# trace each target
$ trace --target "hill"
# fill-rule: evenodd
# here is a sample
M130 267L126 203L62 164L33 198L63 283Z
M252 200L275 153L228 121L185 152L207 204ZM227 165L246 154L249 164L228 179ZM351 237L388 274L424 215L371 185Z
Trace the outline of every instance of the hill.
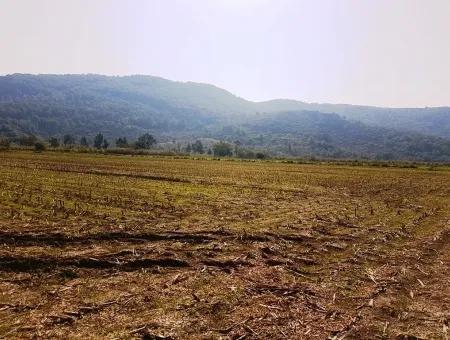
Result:
M440 160L445 161L450 159L450 140L442 138L378 127L368 126L362 123L348 120L336 114L330 114L314 111L290 111L267 115L253 123L250 129L256 133L271 136L265 146L277 145L280 152L295 155L319 155L323 157L340 158L365 158L389 160L400 159Z
M381 127L392 128L404 131L416 132L445 138L449 138L450 134L450 107L402 108L389 108L365 106L342 104L328 104L306 103L293 100L281 99L258 103L260 110L268 112L274 112L296 110L303 110L318 111L326 113L335 113L352 120L359 121L368 125Z
M139 76L112 77L99 75L35 75L15 74L0 77L0 134L11 138L32 134L46 138L70 133L78 137L85 136L91 138L100 131L109 138L125 137L134 138L145 132L154 133L160 140L206 138L221 139L256 148L263 148L274 154L299 156L310 155L341 158L356 157L391 159L410 159L443 161L450 160L450 108L414 109L393 109L344 105L322 104L311 104L290 100L276 100L256 103L243 99L212 85L189 82L176 82L157 77Z

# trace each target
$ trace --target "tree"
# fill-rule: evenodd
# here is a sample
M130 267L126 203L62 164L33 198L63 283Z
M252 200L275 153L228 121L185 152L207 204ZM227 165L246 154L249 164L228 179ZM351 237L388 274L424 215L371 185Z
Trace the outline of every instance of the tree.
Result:
M68 134L67 134L63 136L63 144L66 146L75 144L75 139L72 135Z
M207 154L210 155L212 154L212 150L210 148L207 150Z
M89 145L88 141L87 141L86 137L82 136L84 137L81 137L80 141L80 145L84 147L88 147Z
M55 148L59 147L60 145L59 140L55 137L51 137L49 140L50 147Z
M260 152L256 153L256 158L259 159L265 159L266 157L267 156L263 153Z
M126 137L122 137L124 138L120 138L116 139L115 143L117 147L121 148L125 148L129 146L128 142Z
M230 144L224 142L221 142L214 144L213 149L214 156L224 157L227 156L232 156L232 148Z
M151 135L147 133L144 133L146 134L140 136L136 142L135 145L137 149L150 149L156 142L155 138Z
M37 142L34 144L34 148L35 152L41 152L45 150L46 149L45 145L41 142Z
M109 143L105 138L103 141L102 147L103 149L107 149L109 147Z
M197 140L196 142L192 144L192 151L195 153L203 154L204 153L204 149L203 145L200 140Z
M102 134L100 133L99 133L95 136L94 141L94 147L98 149L101 149L103 144L104 138Z
M237 140L234 143L235 145L234 152L236 156L239 152L240 148L240 146L243 144L238 140Z
M37 137L33 135L27 135L29 136L25 136L19 137L18 141L19 145L24 146L34 146L34 145L37 141Z
M189 143L186 148L186 152L189 153L192 151L192 147L190 143Z
M9 149L10 147L10 143L11 143L9 139L7 138L0 138L0 149Z
M251 159L255 158L255 153L253 150L245 148L239 148L235 154L236 157L246 159Z

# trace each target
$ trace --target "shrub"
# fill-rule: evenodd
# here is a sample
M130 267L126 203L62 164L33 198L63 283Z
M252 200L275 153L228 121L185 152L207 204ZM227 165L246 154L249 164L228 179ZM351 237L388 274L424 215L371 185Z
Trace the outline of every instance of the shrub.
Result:
M30 136L25 136L19 137L17 141L19 145L24 146L33 146L37 141L37 137L33 135L28 135Z
M59 140L57 138L53 137L49 139L49 141L50 147L55 148L59 147L60 145Z
M10 148L10 144L11 144L10 140L6 138L0 138L0 149L4 149L2 150L8 149Z
M34 151L37 152L41 152L45 150L46 148L45 144L44 144L41 142L36 142L34 145Z

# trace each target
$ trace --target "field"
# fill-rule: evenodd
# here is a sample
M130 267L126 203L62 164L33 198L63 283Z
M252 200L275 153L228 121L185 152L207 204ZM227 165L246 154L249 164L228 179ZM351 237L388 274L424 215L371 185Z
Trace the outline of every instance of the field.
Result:
M326 164L283 164L275 162L254 162L182 159L171 157L123 156L48 152L4 151L0 156L0 337L115 338L180 339L342 339L392 338L405 339L446 339L450 315L450 174L449 168L415 169L361 167Z

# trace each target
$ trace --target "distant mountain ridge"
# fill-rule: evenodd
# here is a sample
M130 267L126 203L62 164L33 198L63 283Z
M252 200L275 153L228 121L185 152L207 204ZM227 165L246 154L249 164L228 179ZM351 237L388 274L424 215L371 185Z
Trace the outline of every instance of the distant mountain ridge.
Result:
M0 135L11 137L26 134L33 134L46 138L71 133L78 137L83 136L92 137L100 131L112 139L122 136L133 138L144 132L151 132L161 139L182 138L211 138L236 141L250 147L264 148L276 154L297 156L310 155L339 158L354 157L437 160L450 160L450 108L396 109L336 104L318 104L282 99L260 102L248 101L213 85L189 82L176 82L157 77L139 75L118 77L95 75L38 75L15 74L0 77Z
M308 110L329 113L336 113L346 118L362 122L369 125L391 128L407 131L412 131L446 138L450 138L450 107L410 108L390 108L367 106L343 104L328 104L306 103L293 100L279 100L279 99L261 103L265 110L272 111Z

